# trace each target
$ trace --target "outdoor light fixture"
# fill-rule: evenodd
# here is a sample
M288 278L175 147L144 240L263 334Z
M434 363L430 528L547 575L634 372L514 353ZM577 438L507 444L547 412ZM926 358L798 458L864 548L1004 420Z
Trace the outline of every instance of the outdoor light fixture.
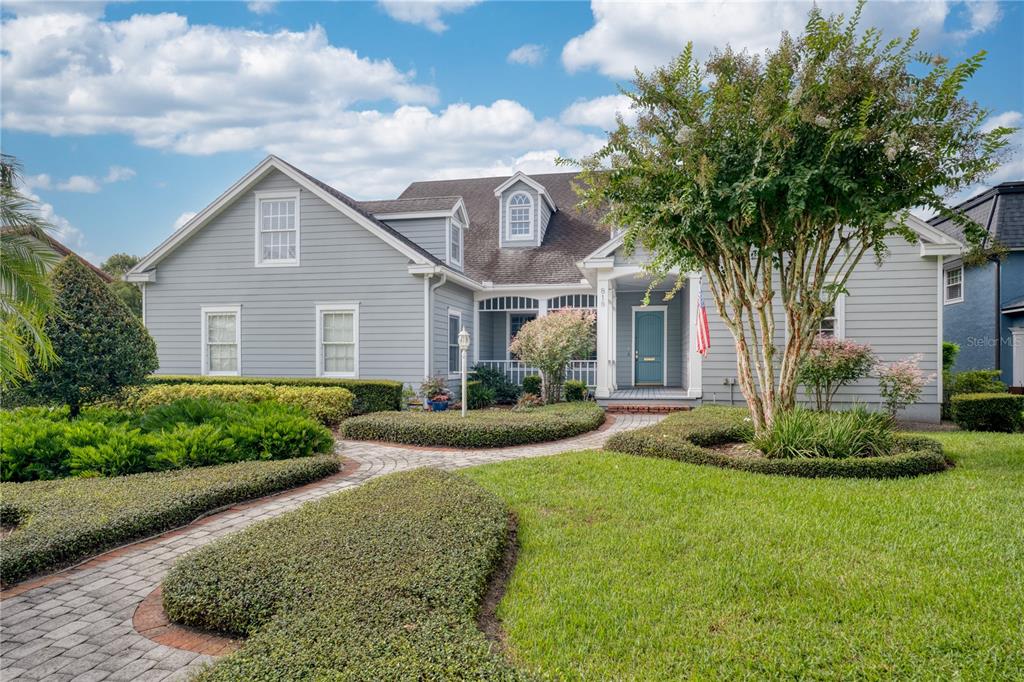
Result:
M461 355L461 361L460 365L461 371L461 413L464 418L467 415L468 401L467 389L468 379L467 356L471 341L469 332L463 327L458 335L458 344Z

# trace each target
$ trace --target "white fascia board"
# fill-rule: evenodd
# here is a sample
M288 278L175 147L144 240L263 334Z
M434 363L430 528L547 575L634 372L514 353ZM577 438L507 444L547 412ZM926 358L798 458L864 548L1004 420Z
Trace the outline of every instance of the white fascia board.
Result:
M149 270L149 271L136 273L137 272L130 271L124 275L123 280L129 282L157 282L157 274L155 269Z
M593 260L599 260L611 255L616 250L624 244L625 232L624 230L606 242L593 252L584 258L582 262L585 264Z
M278 171L390 245L415 263L430 263L428 259L417 251L393 236L355 209L342 202L322 189L303 175L295 171L286 163L272 155L266 158L181 228L142 259L129 273L133 275L150 269L189 237L207 224L224 210L242 194L250 189L272 170Z
M413 264L408 267L408 272L413 275L430 275L441 274L446 275L448 280L459 284L473 291L478 291L482 290L482 286L474 280L455 270L442 266L430 264Z
M960 242L932 226L925 221L910 213L904 224L918 235L921 239L935 245L944 245L942 246L954 245L960 247L964 246Z
M921 257L944 256L961 256L964 250L963 247L957 244L933 244L927 243L922 240L920 244Z
M416 211L402 212L380 213L374 213L373 216L379 220L393 220L431 218L449 218L454 216L454 210L443 210L439 211Z

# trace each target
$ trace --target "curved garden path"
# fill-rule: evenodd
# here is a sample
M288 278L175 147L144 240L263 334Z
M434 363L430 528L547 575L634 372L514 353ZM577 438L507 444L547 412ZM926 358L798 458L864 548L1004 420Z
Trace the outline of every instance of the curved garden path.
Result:
M619 414L601 429L575 438L520 447L482 450L443 450L394 446L346 440L338 442L338 452L359 465L345 474L264 499L236 506L177 530L101 555L78 567L23 583L0 594L0 678L6 680L185 680L196 669L214 658L155 642L136 632L132 619L138 606L158 585L174 561L184 553L261 520L271 518L311 500L359 485L371 478L398 471L426 466L453 469L494 462L601 447L613 432L646 426L661 419L663 415Z

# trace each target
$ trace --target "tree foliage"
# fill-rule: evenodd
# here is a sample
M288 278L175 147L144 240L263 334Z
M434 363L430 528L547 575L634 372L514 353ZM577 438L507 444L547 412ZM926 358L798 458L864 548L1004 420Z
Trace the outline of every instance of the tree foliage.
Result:
M46 274L58 260L49 245L45 232L48 226L40 216L34 203L18 191L20 166L14 157L4 153L0 159L0 385L15 386L27 379L32 361L41 366L48 366L54 359L53 349L43 329L45 317L52 307L53 300Z
M124 253L116 253L107 258L100 267L105 272L113 277L114 281L109 284L111 289L126 305L135 315L141 318L142 314L142 294L140 289L134 284L121 280L123 276L140 261L140 257Z
M57 307L46 319L45 331L61 361L48 367L34 367L31 380L19 389L29 399L36 402L68 404L74 417L83 405L118 396L124 388L139 384L158 367L155 344L142 324L110 290L99 277L74 256L67 256L51 272L51 282Z
M545 401L549 403L560 400L561 388L565 381L565 370L570 361L588 356L594 352L595 347L594 326L597 318L593 312L573 309L554 311L523 324L508 349L526 364L537 368L541 373Z
M640 246L654 254L648 269L660 277L678 268L703 270L714 303L735 339L739 383L759 429L770 423L776 411L793 408L799 364L852 271L870 251L882 260L888 238L898 235L917 240L902 223L910 207L925 206L949 216L942 197L980 180L995 168L1012 129L999 127L986 131L981 126L988 112L960 95L964 84L982 66L983 52L953 66L938 56L913 53L917 34L884 42L878 29L859 29L860 7L852 17L828 16L813 8L802 36L783 35L777 47L759 56L724 48L702 64L695 59L691 44L670 64L647 75L638 73L629 96L638 119L631 127L622 121L601 150L582 161L582 203L605 211L607 222L625 227L627 250ZM781 302L788 336L782 350L773 342L778 321L772 301ZM955 214L972 239L980 238L980 227Z

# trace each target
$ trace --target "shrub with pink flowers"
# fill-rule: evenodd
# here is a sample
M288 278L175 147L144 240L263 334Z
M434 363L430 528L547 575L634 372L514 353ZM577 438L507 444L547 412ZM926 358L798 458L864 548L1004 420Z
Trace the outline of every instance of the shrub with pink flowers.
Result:
M874 356L870 345L849 340L823 336L818 336L801 364L798 375L798 380L815 399L817 409L821 411L830 411L834 396L841 387L868 376L874 361Z
M924 387L935 378L934 374L925 376L919 365L922 356L916 355L909 358L888 364L880 363L875 367L879 385L879 391L883 402L891 417L895 417L898 410L915 402L919 399Z
M538 369L542 378L545 403L553 403L560 400L562 386L565 380L565 368L571 360L586 357L594 352L596 314L592 311L568 309L553 312L522 325L508 349L523 362Z

